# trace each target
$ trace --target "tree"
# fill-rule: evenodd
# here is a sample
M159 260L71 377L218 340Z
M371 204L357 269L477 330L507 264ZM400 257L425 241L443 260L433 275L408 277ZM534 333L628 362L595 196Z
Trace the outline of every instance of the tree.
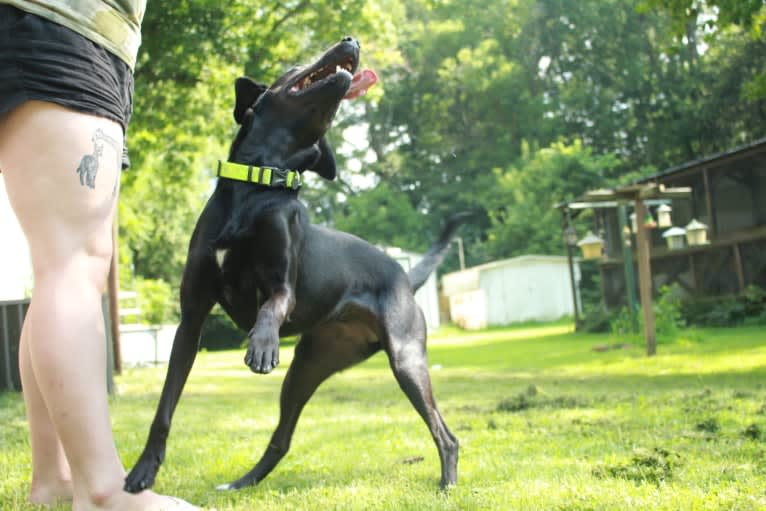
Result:
M208 0L167 0L163 2L149 2L142 31L143 40L135 73L135 106L128 136L132 168L123 174L119 216L120 226L122 280L126 287L131 287L134 275L178 285L189 239L197 217L212 188L216 161L227 157L229 142L237 129L232 117L234 80L245 73L266 84L288 67L303 62L345 35L345 27L357 27L365 49L364 59L385 59L398 10L398 0L347 2L336 0L281 2L275 0L256 4L246 0L219 2Z
M487 231L486 253L495 259L528 254L557 254L562 252L564 247L561 235L561 213L552 206L558 200L574 198L587 190L601 187L613 180L608 177L619 164L619 159L612 155L596 156L578 140L571 144L557 142L546 148L533 152L526 147L521 157L513 164L507 167L494 169L492 186L487 187L484 198L491 224Z

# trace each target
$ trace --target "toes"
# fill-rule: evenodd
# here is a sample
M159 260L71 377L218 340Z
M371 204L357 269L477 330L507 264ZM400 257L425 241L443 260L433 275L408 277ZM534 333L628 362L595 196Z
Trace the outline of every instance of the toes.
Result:
M268 374L279 365L278 350L279 349L271 351L267 350L265 351L249 350L245 357L245 364L254 372L260 374Z

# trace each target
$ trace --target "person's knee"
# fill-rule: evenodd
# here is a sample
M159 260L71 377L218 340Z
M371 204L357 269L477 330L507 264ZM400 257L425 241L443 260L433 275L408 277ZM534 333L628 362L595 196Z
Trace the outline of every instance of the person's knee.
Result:
M92 246L88 249L84 248L65 257L39 257L33 251L33 268L35 292L41 288L48 288L48 291L54 290L77 290L81 292L88 290L94 290L100 293L105 286L112 262L111 240L107 242L102 242L99 247Z

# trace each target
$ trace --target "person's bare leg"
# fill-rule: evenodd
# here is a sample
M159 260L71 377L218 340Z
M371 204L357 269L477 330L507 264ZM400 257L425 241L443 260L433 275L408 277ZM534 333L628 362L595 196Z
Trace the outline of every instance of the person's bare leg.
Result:
M35 279L30 317L25 326L27 357L25 383L30 383L32 407L28 415L33 433L49 447L60 441L71 469L74 511L103 510L144 511L183 509L183 504L176 500L149 492L132 495L122 490L125 473L114 444L109 417L105 377L106 361L101 299L111 259L113 214L115 209L122 143L121 127L112 121L75 112L49 103L27 102L0 119L0 163L11 203L29 243ZM36 407L36 393L47 411L47 419Z
M51 505L60 500L70 500L72 496L71 473L67 459L38 387L31 365L28 336L33 308L30 305L25 318L25 324L22 329L19 350L19 365L27 414L29 418L30 436L32 452L32 480L29 501L35 504Z

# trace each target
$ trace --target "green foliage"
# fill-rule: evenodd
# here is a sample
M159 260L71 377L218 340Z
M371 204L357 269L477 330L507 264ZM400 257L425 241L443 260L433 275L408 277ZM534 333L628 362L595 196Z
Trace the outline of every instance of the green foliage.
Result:
M422 220L422 215L416 211L406 194L393 188L388 182L383 182L365 192L353 195L341 206L334 217L335 227L346 232L362 233L367 240L374 244L392 246L419 251L426 249L428 242L437 232L425 232L426 225Z
M239 348L246 337L246 333L241 331L220 307L221 306L215 306L204 323L200 338L200 347L204 349L212 351L228 349Z
M584 332L591 333L605 333L613 331L613 323L617 315L618 314L607 309L602 305L584 307L583 320L580 330Z
M669 13L674 21L677 32L681 34L686 33L690 24L694 27L698 22L710 27L718 26L723 27L729 24L734 24L749 27L753 24L757 14L762 10L764 5L762 0L643 0L639 5L640 10L645 11L651 8L658 8L663 9ZM707 15L704 20L700 21L701 15ZM716 16L710 16L714 9Z
M135 287L137 295L137 301L141 311L141 319L142 323L153 325L158 325L165 324L177 321L178 317L178 301L173 290L169 284L162 280L156 279L147 279L139 277L135 282Z
M616 315L615 315L610 323L611 331L613 334L621 336L634 336L642 332L643 322L639 317L640 311L631 310L629 307L622 307Z
M495 169L492 178L492 184L487 184L483 203L488 212L490 226L487 230L487 252L495 257L506 257L528 253L545 254L562 253L561 213L552 207L551 197L573 197L585 190L600 187L608 178L610 171L614 169L618 160L612 156L595 156L578 141L570 145L560 142L535 152L527 148L517 163L505 169Z
M660 288L659 297L653 302L653 308L655 323L655 331L658 343L668 343L676 340L681 330L686 324L682 314L680 288L676 285L671 286L664 286ZM640 309L632 311L627 307L622 307L611 322L611 330L613 334L621 336L636 336L644 331L644 319Z
M660 289L660 296L655 302L654 310L655 316L656 329L658 340L675 341L681 328L685 328L686 324L681 312L681 291L678 285L671 286L662 286Z
M751 285L742 293L738 295L729 295L717 297L688 297L681 302L681 312L687 323L691 325L702 326L733 326L745 324L760 325L766 325L766 292L757 286Z
M598 260L580 260L578 264L580 272L580 276L579 287L581 304L583 309L589 309L603 306L601 287L601 277Z
M288 67L305 61L343 36L347 28L353 26L365 49L363 56L365 62L391 63L397 60L395 27L402 11L398 0L369 1L349 3L338 0L258 4L243 0L222 3L209 0L168 0L163 2L149 2L142 31L143 39L135 74L134 112L128 135L132 169L123 174L119 215L121 243L128 248L119 250L123 281L128 282L134 275L178 285L194 223L211 191L216 161L227 157L228 144L237 129L232 117L234 80L245 73L267 84Z
M421 251L448 215L464 209L483 213L462 230L468 265L523 253L561 253L559 218L552 205L591 189L631 179L766 135L766 44L761 31L766 15L754 2L707 1L721 9L718 19L697 17L698 24L677 33L677 13L686 8L686 0L488 0L479 7L467 0L393 0L272 2L262 5L243 0L228 2L170 0L148 5L136 74L135 111L128 137L134 168L123 175L120 208L121 276L126 282L134 276L163 280L177 287L194 222L211 190L216 160L226 157L228 143L236 128L231 118L234 79L243 73L267 83L287 67L305 60L350 31L362 40L363 65L375 68L382 80L365 99L342 105L330 135L341 168L338 182L313 181L301 195L318 221L345 229L374 242ZM702 28L712 19L716 30Z
M599 269L599 264L597 260L580 260L578 264L580 269L580 277L579 286L582 314L582 321L578 328L583 332L600 333L611 332L611 322L614 320L615 312L607 310L603 302L601 287L601 275Z

